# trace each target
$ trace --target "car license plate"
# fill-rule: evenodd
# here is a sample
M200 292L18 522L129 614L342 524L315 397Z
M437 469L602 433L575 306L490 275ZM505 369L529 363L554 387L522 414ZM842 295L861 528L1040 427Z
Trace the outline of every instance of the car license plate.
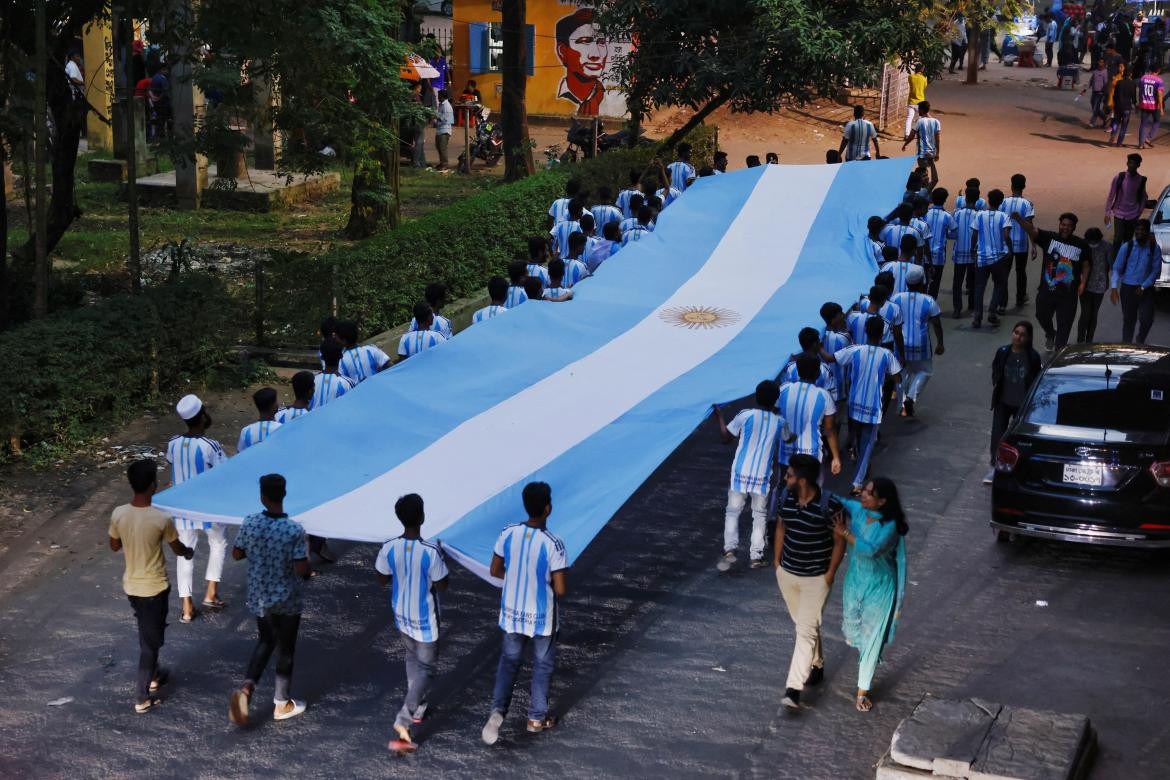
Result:
M1103 468L1101 464L1088 462L1072 463L1063 465L1063 481L1067 483L1094 486L1101 486L1103 482Z

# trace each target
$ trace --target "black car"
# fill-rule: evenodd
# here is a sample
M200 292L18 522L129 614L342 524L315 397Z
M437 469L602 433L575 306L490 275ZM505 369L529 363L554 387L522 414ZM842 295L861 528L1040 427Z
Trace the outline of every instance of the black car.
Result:
M1170 547L1170 349L1120 344L1068 346L1056 354L1034 383L1013 426L1007 431L998 448L992 491L992 526L1001 542L1018 535L1097 544L1143 547Z

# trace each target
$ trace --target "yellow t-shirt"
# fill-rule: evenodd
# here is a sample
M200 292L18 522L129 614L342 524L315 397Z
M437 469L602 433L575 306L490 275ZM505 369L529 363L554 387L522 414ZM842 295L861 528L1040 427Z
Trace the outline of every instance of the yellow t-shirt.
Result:
M916 105L925 100L925 90L928 83L928 79L924 74L915 72L909 75L908 79L909 85L909 90L908 105Z
M159 594L169 586L162 544L176 540L178 535L172 518L153 507L137 507L127 504L116 507L112 514L108 533L110 537L121 541L125 560L123 583L125 593L130 596L149 597Z

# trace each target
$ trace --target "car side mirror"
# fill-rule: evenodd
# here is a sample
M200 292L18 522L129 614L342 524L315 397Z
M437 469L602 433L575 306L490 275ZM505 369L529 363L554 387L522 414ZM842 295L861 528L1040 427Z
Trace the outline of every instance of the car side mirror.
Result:
M1155 208L1157 204L1156 200L1152 199L1147 199L1145 202L1145 208L1151 209Z

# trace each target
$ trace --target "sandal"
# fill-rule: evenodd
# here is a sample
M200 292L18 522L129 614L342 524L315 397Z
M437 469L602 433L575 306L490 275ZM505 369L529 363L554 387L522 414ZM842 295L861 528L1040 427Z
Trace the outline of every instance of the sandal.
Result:
M169 669L159 667L154 678L150 683L148 689L149 693L154 694L170 680L170 673Z
M247 688L241 688L231 692L229 699L229 719L231 722L241 726L246 726L250 724L249 709L251 693Z
M143 702L136 702L134 706L135 712L139 714L145 713L162 704L162 699L155 697L151 697Z
M866 695L860 695L856 697L856 701L855 705L858 712L869 712L873 707L873 701Z
M554 728L557 724L557 719L553 717L547 717L542 720L535 720L529 719L527 722L527 731L530 733L537 733Z
M185 624L189 624L198 617L200 613L196 610L194 610L189 614L182 614L180 618L180 623Z
M204 607L210 610L217 611L221 610L227 607L227 603L217 597L213 599L204 599L202 603Z

